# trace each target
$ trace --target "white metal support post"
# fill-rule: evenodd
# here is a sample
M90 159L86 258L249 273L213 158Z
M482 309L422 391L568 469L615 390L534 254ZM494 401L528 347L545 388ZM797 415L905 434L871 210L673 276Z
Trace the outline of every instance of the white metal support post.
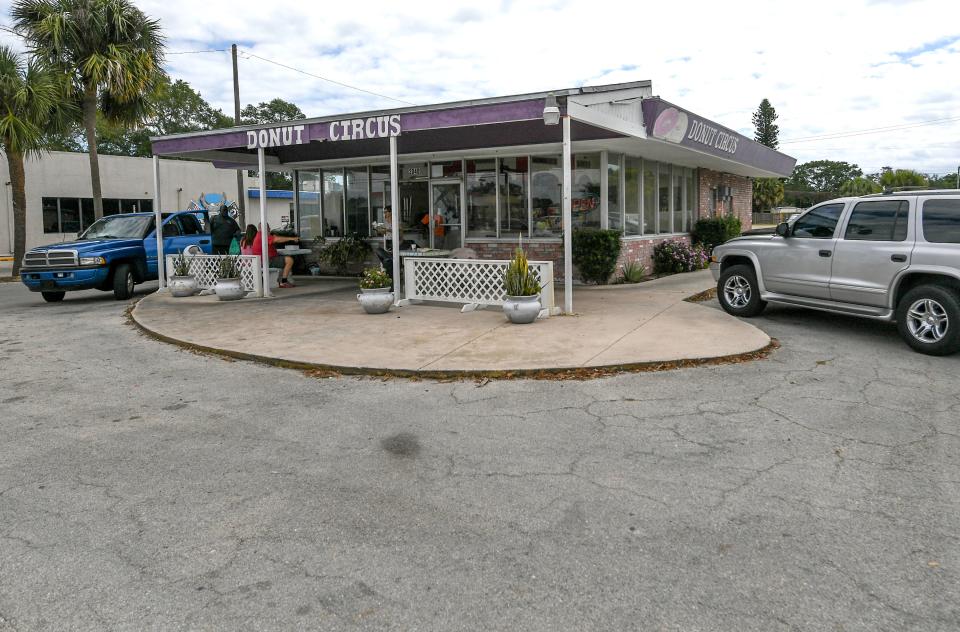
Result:
M269 266L268 227L266 216L266 181L265 152L263 146L258 149L258 165L260 204L260 226L261 256L263 297L271 297Z
M564 313L573 314L573 293L572 280L573 276L572 255L572 189L571 130L570 116L564 115L562 119L563 136L562 151L563 174L562 189L562 211L564 262Z
M401 294L400 280L401 268L399 249L400 245L400 236L399 225L400 221L399 200L399 175L397 141L397 136L390 136L389 142L390 150L390 186L391 194L390 198L391 210L391 227L393 283L395 302L399 302Z
M155 224L157 259L157 271L160 290L166 288L165 271L165 260L163 248L162 219L160 185L160 164L158 155L153 155L153 162L154 196L153 200L155 219Z

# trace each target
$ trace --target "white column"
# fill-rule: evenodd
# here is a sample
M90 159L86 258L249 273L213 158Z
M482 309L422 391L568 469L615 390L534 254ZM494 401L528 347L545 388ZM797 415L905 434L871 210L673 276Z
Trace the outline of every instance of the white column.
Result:
M563 167L562 198L562 218L564 245L564 313L573 314L573 291L572 280L573 276L572 253L572 174L570 117L566 115L562 116L563 135L562 157Z
M266 180L265 157L264 147L258 148L258 165L260 204L260 226L261 254L263 293L264 298L271 296L269 265L268 230L266 210L267 199L266 192Z
M401 265L399 252L400 244L400 235L399 226L400 220L399 197L399 176L397 142L397 136L390 136L390 169L391 207L392 211L391 218L392 260L395 301L399 301L401 294L400 280L401 272Z
M166 286L165 273L165 258L163 248L162 219L160 185L160 164L158 155L153 155L154 196L153 200L155 219L156 235L157 262L159 287L162 291Z

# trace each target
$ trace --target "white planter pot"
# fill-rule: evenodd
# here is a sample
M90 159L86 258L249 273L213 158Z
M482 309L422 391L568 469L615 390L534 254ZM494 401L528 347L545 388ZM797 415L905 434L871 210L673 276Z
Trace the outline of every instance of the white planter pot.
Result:
M388 312L394 301L394 292L389 288L361 289L361 291L357 296L358 300L367 314L380 314Z
M199 291L199 287L197 279L194 275L189 275L185 276L171 276L168 280L168 287L172 296L177 297L186 297L194 295Z
M214 290L219 300L224 301L242 299L246 294L246 290L243 288L241 279L218 279L215 284Z
M540 294L530 296L508 296L503 306L503 310L512 324L529 324L535 321L541 310Z

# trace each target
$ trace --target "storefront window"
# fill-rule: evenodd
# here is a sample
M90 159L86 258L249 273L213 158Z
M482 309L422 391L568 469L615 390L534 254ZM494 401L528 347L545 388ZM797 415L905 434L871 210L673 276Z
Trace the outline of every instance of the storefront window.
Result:
M641 159L626 155L624 166L624 177L625 183L624 198L624 234L629 235L641 235L640 194Z
M531 180L532 215L532 237L554 237L562 234L562 159L558 156L533 156L531 160L532 173Z
M92 198L81 198L81 210L82 224L81 229L84 230L95 222L95 216L93 200ZM152 204L149 210L152 211Z
M657 163L653 161L643 160L643 235L657 234Z
M466 213L467 237L492 238L497 238L496 159L466 160Z
M622 156L620 154L608 153L608 160L607 168L608 180L607 184L608 210L608 228L614 230L623 231L623 214L620 188L621 160Z
M73 233L80 232L80 202L78 198L60 198L60 210L61 232L66 233Z
M500 237L505 238L529 234L528 227L529 222L528 203L528 187L529 177L527 157L500 158L500 178L499 191L500 199Z
M685 169L678 166L672 166L672 172L673 224L673 232L685 232L684 221L684 212L685 206L684 199L685 195L684 178Z
M431 163L430 173L432 179L457 178L462 177L463 167L463 162L460 160L452 160L454 161L434 162Z
M323 235L320 202L320 175L318 171L298 171L298 189L299 207L298 230L301 238L307 240Z
M346 234L356 233L364 237L370 236L369 217L369 206L368 175L366 167L346 169L346 204L345 208L346 220Z
M601 224L600 219L601 210L600 153L592 154L577 154L573 156L572 183L572 228L599 228Z
M342 170L322 170L323 186L323 204L322 202L324 236L336 238L343 236L343 212L344 190L344 179Z
M698 205L698 197L696 173L696 169L687 169L685 179L687 192L686 201L685 224L685 232L691 232L694 226Z
M658 192L658 232L662 234L672 232L671 225L670 205L671 201L670 188L671 181L670 170L670 165L666 163L659 163Z

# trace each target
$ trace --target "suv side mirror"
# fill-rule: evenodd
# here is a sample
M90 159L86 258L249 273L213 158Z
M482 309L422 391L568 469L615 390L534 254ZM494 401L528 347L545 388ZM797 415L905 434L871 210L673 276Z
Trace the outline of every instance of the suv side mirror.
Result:
M789 237L790 233L790 225L786 222L782 222L777 225L775 232L778 236L785 237L783 238Z

